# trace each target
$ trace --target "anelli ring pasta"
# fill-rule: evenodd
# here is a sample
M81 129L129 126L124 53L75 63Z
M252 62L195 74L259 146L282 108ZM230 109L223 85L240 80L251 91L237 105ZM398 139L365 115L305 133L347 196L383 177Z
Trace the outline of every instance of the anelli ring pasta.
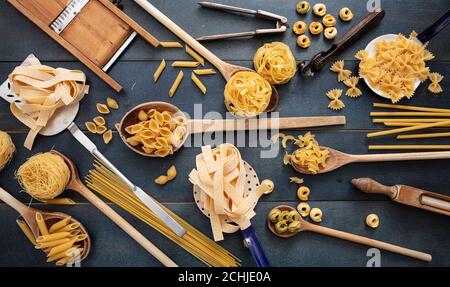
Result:
M293 32L298 35L302 35L303 34L307 31L308 27L306 23L302 21L298 21L294 23L293 28Z
M312 22L309 27L310 32L312 35L316 35L320 34L323 30L323 25L319 22Z
M335 38L337 35L337 29L334 27L327 27L324 32L324 34L325 38L330 40Z
M318 3L313 6L313 10L314 14L321 17L325 15L327 11L326 6L326 5L322 3Z
M306 1L302 1L298 2L298 3L296 7L297 12L300 14L304 14L308 13L308 12L310 9L310 4Z
M297 39L297 45L302 48L308 48L311 44L311 42L308 36L304 35L300 35Z
M272 42L259 48L254 57L254 65L256 72L262 76L265 80L271 84L285 84L293 78L297 70L297 64L290 48L286 44L279 42Z
M339 17L340 17L342 21L351 21L353 18L353 14L351 10L349 8L345 7L341 9L339 13Z
M330 14L328 14L324 16L322 20L324 26L329 27L333 27L336 23L336 21L335 17Z

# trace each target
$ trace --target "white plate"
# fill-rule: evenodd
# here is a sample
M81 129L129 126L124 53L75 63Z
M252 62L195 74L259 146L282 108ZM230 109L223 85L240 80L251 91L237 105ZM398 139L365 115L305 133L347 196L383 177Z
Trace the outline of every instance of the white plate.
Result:
M397 40L398 35L394 34L388 34L377 37L369 43L365 49L368 53L369 57L373 57L374 56L376 51L375 46L376 43L380 41L392 41ZM381 91L371 86L367 78L365 77L364 76L364 80L368 87L375 93L380 96L384 98L390 99L390 97L382 95ZM421 84L420 80L416 78L414 90L418 89L416 88ZM422 43L418 40L414 38L412 41L422 45Z

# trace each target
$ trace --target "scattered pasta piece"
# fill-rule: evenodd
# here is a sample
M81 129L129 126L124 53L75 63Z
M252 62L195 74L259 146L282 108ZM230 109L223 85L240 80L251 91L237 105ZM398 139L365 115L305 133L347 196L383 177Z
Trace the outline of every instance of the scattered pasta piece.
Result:
M195 68L199 66L200 64L199 62L195 61L175 61L174 63L173 61L172 67L183 68Z
M355 58L360 60L364 60L368 59L369 56L368 51L364 50L361 50L357 52L355 56Z
M213 75L217 72L212 69L197 69L192 71L194 72L194 73L199 76L209 75Z
M175 95L175 94L180 84L184 77L184 75L183 71L180 71L171 88L170 87L169 96L172 97Z
M325 29L324 34L325 38L330 40L336 38L337 34L337 29L334 27L329 27Z
M113 138L113 134L111 130L106 131L103 135L103 140L105 144L109 144Z
M302 21L298 21L294 23L293 28L293 32L298 35L302 35L307 31L308 27L306 23Z
M1 131L0 132L0 172L10 163L16 150L15 146L9 134L5 132Z
M353 13L349 8L345 7L341 9L340 8L339 15L340 19L345 22L350 21L353 19Z
M326 95L331 100L328 106L328 108L332 109L333 110L339 110L345 107L345 105L340 99L340 98L342 95L343 90L339 89L335 89L328 91Z
M98 126L105 126L106 122L106 120L101 116L99 116L93 119L94 123Z
M299 204L298 203L297 210L298 212L301 216L305 218L308 217L309 214L311 209L308 203L304 202L303 202Z
M118 103L115 99L108 97L107 100L107 106L112 109L116 109L115 110L119 109L119 107Z
M101 114L110 114L110 111L107 105L103 104L98 104L100 103L96 104L97 111Z
M313 13L318 16L322 17L323 16L327 13L326 5L322 3L318 3L313 6Z
M357 89L357 85L359 81L359 77L354 77L351 77L344 81L344 84L349 88L346 93L346 96L353 98L355 98L361 96L362 94L361 90L358 87Z
M304 35L300 35L297 39L297 45L302 48L308 48L311 44L311 42L308 36Z
M297 141L294 144L300 147L289 156L289 164L296 165L301 167L306 168L313 174L317 174L320 168L325 166L326 161L329 156L329 152L326 148L322 150L312 134L309 132L302 136L299 136Z
M108 129L104 126L96 126L96 133L101 135L105 133L107 130Z
M282 146L285 150L286 149L287 143L288 140L293 141L296 139L293 136L289 135L287 136L285 136L282 140Z
M207 90L207 88L205 86L197 76L193 73L191 75L191 80L193 81L203 94L206 94Z
M296 8L297 13L301 14L305 14L309 12L310 8L310 4L306 1L301 1L297 3Z
M148 116L147 112L143 111L145 110L140 110L142 111L139 111L138 115L138 119L141 121L147 121L149 116Z
M296 177L289 177L290 183L293 183L300 184L304 183L304 179Z
M308 200L310 193L310 189L308 187L304 186L300 186L297 191L297 196L299 200L304 201L308 201Z
M443 80L444 76L438 73L430 73L429 78L431 82L432 83L428 86L428 90L433 93L436 94L444 92L440 84L439 83Z
M196 52L193 49L186 45L186 53L196 60L199 63L203 66L205 65L205 60Z
M284 155L283 161L284 165L286 165L290 164L292 155L287 153L286 151L285 153L285 157Z
M160 45L165 48L182 48L183 46L178 42L160 42Z
M323 25L319 22L311 22L310 27L309 25L309 30L312 35L316 35L320 34L323 30Z
M330 70L336 73L338 73L338 82L340 82L344 81L349 77L350 77L352 73L350 70L345 70L344 68L344 64L345 66L344 60L340 60L336 62L331 66Z
M175 166L173 165L168 169L167 174L167 176L169 181L174 179L177 175L177 171Z
M36 242L35 237L33 233L28 225L25 221L17 219L16 222L22 231L28 239L33 245L36 245Z
M160 185L165 185L169 180L167 176L163 175L161 176L160 176L154 180L154 182Z
M96 134L97 133L96 129L97 127L95 123L91 122L86 122L85 125L89 132L94 133L92 134Z
M275 144L277 143L279 138L283 139L286 135L282 133L278 133L276 134L271 137L271 141Z
M369 214L366 218L366 224L370 227L375 229L376 228L379 226L379 217L375 214Z
M114 123L114 126L116 130L116 131L120 131L120 123L116 123L115 125Z
M322 211L318 208L312 208L309 215L311 219L311 220L317 223L321 222L322 220L323 215Z
M155 72L153 78L154 78L154 82L157 82L160 77L165 69L166 67L166 63L165 59L163 59Z
M297 70L297 65L296 60L289 46L280 42L274 42L265 44L260 48L257 51L254 57L254 65L256 72L262 76L268 83L278 85L287 83L294 77Z
M334 27L336 23L336 21L335 17L330 14L328 14L324 16L322 20L324 26L329 27Z

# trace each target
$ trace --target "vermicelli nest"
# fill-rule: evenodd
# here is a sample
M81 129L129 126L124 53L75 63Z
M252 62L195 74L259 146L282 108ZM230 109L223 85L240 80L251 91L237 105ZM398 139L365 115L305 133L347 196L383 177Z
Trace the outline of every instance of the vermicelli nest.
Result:
M0 132L0 172L4 169L6 165L8 165L12 158L15 152L15 146L11 138L8 133L1 131Z
M63 192L69 183L71 174L70 173L70 169L61 157L50 152L37 154L28 159L16 172L16 176L21 186L29 195L38 200L43 201L55 198Z
M297 70L296 60L290 48L286 44L279 42L274 42L263 45L261 48L259 48L254 57L254 66L256 71L266 80L271 84L284 84L291 80L294 76Z
M254 117L265 111L269 105L272 93L272 87L262 76L255 72L248 72L239 72L233 75L226 85L224 92L225 104L228 110L238 116L243 117Z

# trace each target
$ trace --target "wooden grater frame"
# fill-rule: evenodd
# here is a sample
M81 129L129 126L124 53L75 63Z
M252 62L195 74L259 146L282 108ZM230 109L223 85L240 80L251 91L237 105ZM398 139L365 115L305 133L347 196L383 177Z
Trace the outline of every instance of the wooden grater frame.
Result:
M136 35L141 35L148 43L157 48L161 42L153 36L108 0L88 0L91 1L96 1L104 6L115 17L120 21L123 21L134 32L120 43L116 43L118 47L116 50L107 55L109 59L106 65L101 66L81 51L87 47L81 47L81 44L77 46L70 42L61 35L57 33L42 19L43 11L34 11L26 7L21 2L24 0L7 0L13 6L56 41L104 81L116 91L119 92L122 90L122 86L110 76L106 72L106 71L125 49L130 43ZM66 0L66 6L72 2L70 0ZM66 27L68 28L73 24L71 23ZM57 0L49 0L53 2ZM36 16L40 13L40 17ZM55 20L59 15L56 18L51 20Z

